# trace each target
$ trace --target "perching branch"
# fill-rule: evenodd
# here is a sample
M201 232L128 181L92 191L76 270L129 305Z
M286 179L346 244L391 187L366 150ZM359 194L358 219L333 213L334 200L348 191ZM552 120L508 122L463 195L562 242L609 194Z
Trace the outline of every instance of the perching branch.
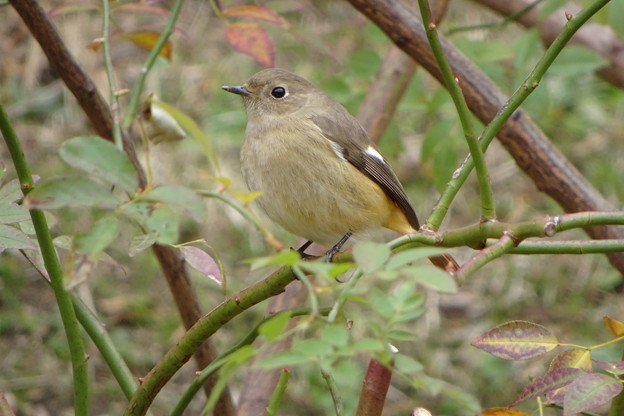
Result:
M180 339L176 345L169 350L161 360L148 374L144 379L142 385L137 389L124 414L127 416L144 414L160 390L204 342L226 323L241 313L262 301L279 294L296 278L289 268L284 267L263 280L228 298L200 320Z

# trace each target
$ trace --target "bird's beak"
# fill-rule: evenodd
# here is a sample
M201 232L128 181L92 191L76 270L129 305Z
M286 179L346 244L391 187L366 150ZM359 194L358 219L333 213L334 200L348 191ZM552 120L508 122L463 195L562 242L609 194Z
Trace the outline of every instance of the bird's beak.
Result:
M228 92L236 94L244 97L250 95L250 93L244 85L242 86L222 86L222 89Z

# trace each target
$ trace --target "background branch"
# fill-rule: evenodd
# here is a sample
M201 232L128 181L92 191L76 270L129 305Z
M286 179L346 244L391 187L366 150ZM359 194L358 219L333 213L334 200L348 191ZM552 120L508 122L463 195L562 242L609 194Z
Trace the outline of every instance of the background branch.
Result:
M526 172L540 190L546 193L561 205L566 212L590 211L606 211L613 210L613 205L604 198L578 171L548 139L527 114L519 109L499 132L498 137L500 141L514 158L521 169ZM441 75L427 41L421 20L416 13L399 2L388 0L348 0L352 5L376 24L403 50L441 82ZM470 110L484 123L488 124L505 102L507 98L485 74L444 38L440 37L443 48L463 91ZM591 237L598 239L624 237L624 227L593 227L586 230ZM624 273L624 253L614 253L608 255L611 262L620 272Z
M597 23L587 23L571 38L571 43L586 46L610 62L609 66L597 70L597 74L605 80L620 88L624 88L624 44L610 28ZM540 18L539 13L540 7L539 5L517 17L517 22L528 28L537 28L546 47L551 44L565 25L566 19L563 12L556 12L545 18ZM482 5L506 17L511 16L526 8L531 4L534 0L473 0L474 2ZM570 2L565 6L565 10L574 14L578 11L578 6Z

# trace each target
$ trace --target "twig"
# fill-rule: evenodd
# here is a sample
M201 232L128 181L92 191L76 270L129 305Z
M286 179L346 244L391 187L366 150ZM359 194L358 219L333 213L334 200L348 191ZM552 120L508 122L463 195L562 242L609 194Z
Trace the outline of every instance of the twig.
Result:
M63 278L62 268L51 237L44 212L31 208L30 213L44 263L58 306L69 347L73 373L74 393L74 410L76 415L89 415L89 386L87 368L87 358L81 336L81 332L78 323L70 294L65 288ZM11 125L3 106L0 105L0 129L11 155L24 195L26 195L34 189L34 183L22 147L16 134Z
M290 374L289 369L285 368L280 371L280 376L277 383L272 395L269 401L265 414L267 416L277 416L277 412L281 403L283 395L286 389Z
M175 0L168 20L158 40L150 52L132 89L130 100L127 111L122 124L126 129L133 122L139 110L142 95L144 91L144 87L147 77L157 58L173 32L181 10L184 0Z
M102 0L103 11L102 9L103 21L102 38L105 67L109 83L111 110L113 121L113 134L114 142L121 151L123 149L122 136L122 132L120 123L119 104L117 93L117 86L113 69L110 47L110 7L109 0Z
M481 201L481 221L496 220L496 213L493 192L483 153L484 149L479 146L474 130L471 115L459 84L459 80L455 76L446 58L438 36L436 24L431 19L431 13L429 9L428 0L418 0L423 21L428 40L439 67L447 89L455 105L470 152L471 157L476 170L479 185ZM441 222L429 221L428 225L434 230L438 229Z

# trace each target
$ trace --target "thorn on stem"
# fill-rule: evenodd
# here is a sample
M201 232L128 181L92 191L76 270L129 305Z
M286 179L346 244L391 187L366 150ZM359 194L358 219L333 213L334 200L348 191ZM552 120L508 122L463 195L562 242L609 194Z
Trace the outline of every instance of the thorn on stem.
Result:
M565 11L565 15L566 19L567 20L569 21L573 19L574 15L570 12L569 11Z

